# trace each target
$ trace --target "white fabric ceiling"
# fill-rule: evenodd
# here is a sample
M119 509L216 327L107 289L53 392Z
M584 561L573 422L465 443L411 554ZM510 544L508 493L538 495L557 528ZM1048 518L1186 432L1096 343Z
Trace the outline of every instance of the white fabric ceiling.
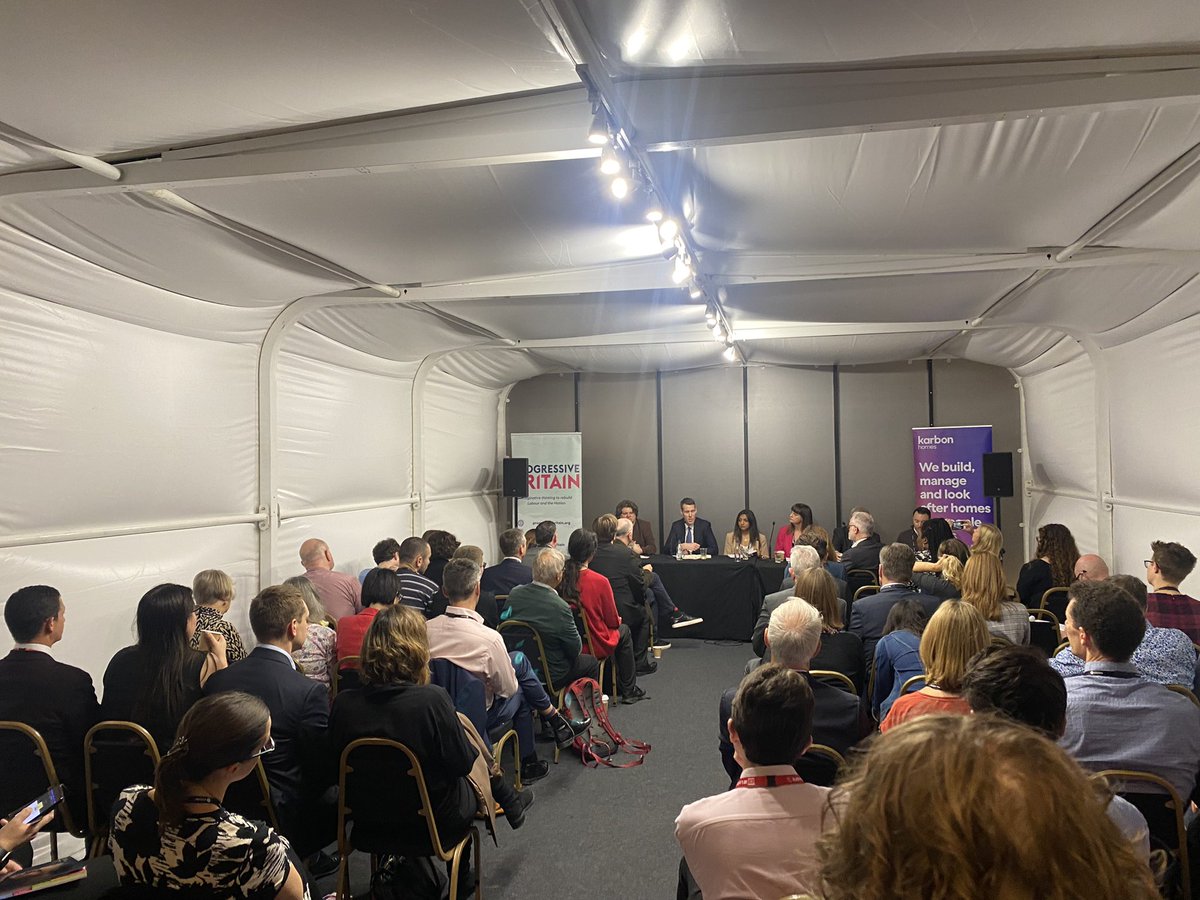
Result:
M546 371L648 371L725 365L698 303L673 284L641 197L610 199L585 133L593 110L584 82L598 87L671 205L685 212L700 271L720 296L746 362L769 365L852 365L941 355L1009 367L1023 388L1030 524L1059 515L1091 546L1137 556L1163 507L1182 536L1200 532L1200 503L1170 477L1200 438L1200 417L1186 404L1148 471L1139 402L1158 385L1191 383L1200 285L1200 20L1193 0L954 0L732 3L725 0L449 0L445 2L75 3L57 0L10 0L0 13L0 279L0 527L0 561L24 584L60 564L83 592L121 594L126 612L147 579L197 561L190 531L156 536L161 565L137 568L131 536L53 544L61 531L202 519L245 593L257 559L259 581L290 573L295 541L318 531L344 541L346 568L359 564L382 516L400 532L465 516L463 530L483 542L494 525L478 491L493 486L505 391L514 382ZM118 558L98 577L106 545Z

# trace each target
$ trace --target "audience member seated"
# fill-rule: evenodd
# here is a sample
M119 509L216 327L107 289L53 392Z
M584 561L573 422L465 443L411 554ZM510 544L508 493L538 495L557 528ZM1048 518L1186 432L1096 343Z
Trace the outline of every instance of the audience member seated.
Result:
M621 703L633 704L650 697L637 685L632 637L629 627L622 622L616 608L612 585L606 577L589 569L598 545L595 532L577 528L571 535L568 544L568 554L563 577L557 589L560 596L572 607L577 607L584 618L593 643L583 649L598 660L609 659L615 668L615 682Z
M1104 581L1110 577L1110 571L1104 560L1096 554L1084 554L1076 561L1073 572L1075 581Z
M759 532L756 518L752 510L744 509L737 514L734 530L726 534L722 553L727 556L739 555L746 557L752 556L765 559L769 556L767 549L767 537Z
M337 776L328 762L327 734L330 696L324 686L298 672L291 654L304 646L309 628L309 612L299 589L284 585L267 587L250 602L249 618L258 644L243 662L213 674L205 686L206 696L239 691L261 699L270 712L270 735L275 749L262 759L281 829L302 856L314 854L336 838L336 801L327 795ZM314 860L309 871L318 872L327 858Z
M964 679L962 691L974 714L994 713L1029 727L1050 740L1057 741L1062 737L1066 726L1066 689L1062 677L1050 667L1045 657L1037 648L990 645L972 661ZM1132 803L1113 795L1107 809L1109 816L1129 842L1141 860L1148 863L1150 850L1149 831L1145 818Z
M338 757L357 738L385 738L404 744L420 761L430 802L443 846L453 846L465 836L478 810L477 791L490 786L513 828L519 827L533 792L517 795L498 774L494 761L489 760L483 784L470 778L480 753L477 737L470 741L446 691L430 683L426 620L418 611L397 603L374 618L364 643L362 665L363 687L340 692L332 704L330 740ZM357 846L371 848L366 834L418 851L416 855L431 855L426 823L416 814L421 802L413 779L395 776L377 779L370 784L372 801L359 803L348 797L355 811L352 835Z
M815 701L812 740L831 747L843 755L873 730L872 724L860 699L843 688L815 679L808 679ZM811 660L820 650L822 620L816 608L799 598L793 598L777 608L772 615L767 634L767 643L771 647L773 662L806 675L811 668ZM741 774L741 766L736 762L727 729L737 687L731 687L723 693L719 706L720 749L723 764L733 784Z
M1196 649L1186 634L1174 628L1158 628L1147 621L1144 636L1131 660L1139 673L1148 680L1165 685L1175 684L1191 688L1194 682L1196 665ZM1084 674L1085 663L1067 646L1050 661L1050 665L1064 678ZM1107 579L1131 595L1145 614L1147 604L1147 589L1145 583L1131 575L1116 575Z
M17 721L36 729L45 740L57 773L66 787L66 795L75 822L86 823L86 807L84 785L83 739L87 731L100 720L100 709L90 675L81 669L56 661L52 654L52 647L63 638L67 610L57 589L43 585L22 587L9 597L4 608L5 622L15 642L13 650L0 661L0 720ZM4 747L11 747L6 737Z
M673 522L663 545L663 552L668 555L675 555L679 552L693 554L703 551L715 556L719 551L717 541L710 522L697 516L697 508L695 500L690 497L684 497L680 502L681 518Z
M991 523L980 523L973 528L972 535L972 542L969 549L970 553L990 552L1004 560L1003 536L999 528Z
M203 632L217 632L225 638L227 663L232 664L245 658L247 654L238 631L224 616L229 613L235 594L234 584L231 577L223 571L212 569L198 573L193 580L193 596L197 606L196 614L197 620L196 632L191 639L190 645L193 650L200 650Z
M831 828L820 841L822 900L894 900L899 897L976 898L1039 898L1043 900L1153 900L1158 896L1149 872L1105 813L1105 800L1080 770L1054 743L1031 733L1027 727L989 716L926 716L879 738L868 752L854 760L831 796Z
M626 499L618 502L615 509L615 514L618 519L628 519L632 524L633 528L631 549L638 555L655 555L658 551L651 523L647 520L639 519L639 507L634 501Z
M961 595L961 584L963 571L969 556L968 547L956 538L950 538L943 541L938 545L934 562L917 561L914 566L913 586L922 593L946 599L958 599Z
M871 702L873 714L877 720L885 719L903 686L909 679L926 673L918 649L928 618L922 603L916 597L908 597L894 604L888 613L882 636L875 647L874 656L875 675Z
M372 554L375 565L361 570L358 575L358 580L360 584L364 581L368 573L375 568L384 568L395 572L399 566L399 559L400 543L395 539L390 537L381 540L373 546Z
M816 549L827 571L841 583L845 578L846 567L837 560L837 554L833 547L829 533L826 529L818 524L813 524L804 529L796 543L809 545Z
M520 530L514 528L501 532L499 536L499 547L503 558L497 565L487 567L482 575L481 590L491 592L496 596L508 595L514 586L531 583L533 577L531 569L521 563L526 551L526 538Z
M675 834L684 855L680 881L690 889L689 874L706 900L737 900L750 897L773 898L816 887L816 843L822 831L829 789L804 783L792 765L811 743L815 697L802 674L782 666L767 664L745 677L733 700L730 719L726 724L734 758L743 771L734 789L684 805L675 822Z
M848 572L852 569L876 569L879 564L880 554L883 547L880 537L875 533L875 520L868 511L860 511L852 514L847 525L848 548L840 554L839 560Z
M162 584L153 588L142 597L137 608L137 643L118 651L109 663L103 677L102 718L131 721L141 725L153 736L161 752L172 745L177 728L186 711L200 698L203 685L214 672L227 666L224 637L214 632L203 632L204 652L193 650L189 645L196 628L196 611L191 589L178 584Z
M475 609L488 627L494 629L498 627L500 621L498 605L494 591L485 590L482 586L487 570L484 560L483 549L475 545L460 545L454 552L454 559L469 559L479 567L481 572L481 589Z
M643 594L645 601L650 603L651 611L655 618L658 637L654 646L660 649L666 649L671 646L662 637L676 629L681 629L701 623L703 618L686 614L676 606L659 577L650 563L642 563L639 556L633 548L632 523L625 519L617 519L614 524L606 514L596 521L605 521L603 529L606 534L609 524L614 526L614 543L626 546L642 569L649 574Z
M1085 768L1093 771L1113 768L1149 771L1169 781L1184 800L1192 793L1200 760L1200 712L1190 700L1142 677L1129 660L1143 639L1146 623L1143 611L1127 592L1111 582L1079 582L1070 587L1067 613L1066 634L1075 655L1084 660L1085 674L1065 679L1067 692L1067 727L1061 745Z
M159 764L153 788L137 784L122 791L113 810L109 845L120 884L153 888L156 896L173 895L234 897L287 900L310 897L298 861L286 839L262 822L249 820L225 810L221 804L230 785L252 774L259 758L273 749L268 708L259 698L234 692L201 699L187 712L179 726L178 736Z
M34 806L30 804L19 810L10 819L0 818L0 877L6 876L20 870L22 866L13 858L17 850L30 842L35 835L54 821L55 812L51 811L32 821L25 821L34 813Z
M564 688L578 678L598 678L598 664L595 657L581 652L582 644L572 612L556 591L565 567L565 557L555 548L540 554L533 568L534 582L515 587L509 595L509 602L502 615L502 621L519 620L535 628L541 636L549 669L548 676L556 688Z
M427 567L424 573L425 577L434 582L440 590L442 584L442 573L446 565L453 556L459 545L459 541L452 533L442 530L428 530L421 536L429 545L430 556Z
M961 599L978 609L985 619L989 633L1006 638L1010 643L1026 645L1030 640L1029 609L1022 604L1008 599L1008 589L1002 565L998 557L989 553L979 553L971 556L965 566L961 588Z
M331 688L331 679L337 659L337 637L327 613L311 583L306 576L294 576L285 580L284 584L299 590L308 610L309 618L307 638L303 646L292 654L299 670L307 677L323 685L327 690Z
M931 714L946 713L968 714L969 707L961 695L961 686L969 661L988 644L990 639L985 620L976 608L960 600L950 600L943 603L931 617L921 637L919 651L925 670L925 684L920 690L902 695L896 699L880 725L880 731L884 732L911 719Z
M813 516L811 508L807 503L797 502L791 506L786 520L775 536L773 550L777 553L782 552L786 557L803 532L814 524ZM828 544L828 535L825 540Z
M438 612L432 608L432 601L438 591L438 585L424 574L429 566L430 558L430 545L420 537L408 537L400 544L399 563L396 572L401 584L400 602L419 611L428 619Z
M609 581L619 615L630 630L637 674L652 674L658 666L648 658L649 644L649 621L646 608L646 591L652 578L652 569L633 553L628 545L614 540L621 521L606 513L596 520L597 547L589 568Z
M534 711L552 726L560 749L570 746L576 735L586 730L586 723L576 726L556 709L524 653L509 653L501 636L485 624L476 609L481 571L472 560L461 558L449 562L444 572L444 589L450 602L445 613L426 622L430 658L444 659L465 670L483 683L487 717L486 724L489 729L506 720L512 720L518 734L523 780L534 781L548 774L548 764L537 757L532 717Z
M821 569L821 561L817 550L807 543L800 543L791 548L789 557L788 574L790 582L787 587L766 596L752 634L752 648L757 655L763 658L765 651L765 634L771 613L780 605L795 596L800 596L796 592L796 579L809 570ZM840 621L845 619L846 602L842 595L845 589L845 582L834 578L835 589L837 593L837 614Z
M1200 643L1200 602L1180 591L1179 586L1192 572L1196 564L1196 557L1182 544L1156 541L1151 544L1152 556L1146 563L1147 580L1151 588L1147 604L1147 620L1156 626L1181 630L1195 643Z
M527 552L522 559L523 564L531 568L537 557L544 551L557 547L557 524L552 520L545 520L538 523L534 529L534 543L527 548Z
M361 656L364 638L374 618L383 610L400 601L402 586L398 572L382 568L377 568L369 572L362 586L363 610L355 616L345 617L338 620L336 632L336 648L338 668L359 668L352 662L342 666L342 661L348 658Z
M918 553L923 551L930 552L935 549L936 545L930 545L924 530L925 525L931 520L932 514L929 508L919 505L912 513L912 525L897 536L895 542L904 544Z
M835 671L845 675L852 680L858 693L862 693L866 675L861 637L846 630L841 610L845 602L837 596L835 582L832 576L822 568L813 568L801 573L795 587L796 596L803 599L818 610L822 618L822 633L819 653L811 660L811 669L817 670Z
M1035 558L1024 564L1019 573L1016 589L1021 602L1028 608L1039 608L1044 592L1054 587L1065 587L1071 584L1074 577L1074 568L1079 557L1074 538L1068 528L1062 524L1051 523L1038 528Z
M932 615L942 601L939 597L922 595L912 589L911 582L915 554L912 549L902 544L890 544L881 551L878 567L880 589L876 594L865 596L854 602L850 612L849 630L859 636L863 643L864 667L868 672L872 664L875 645L882 636L888 613L894 604L906 598L913 598L920 602L928 615Z
M334 570L334 560L326 541L313 538L303 542L300 549L300 559L305 568L304 575L309 578L321 599L323 605L334 621L357 614L362 608L360 579Z

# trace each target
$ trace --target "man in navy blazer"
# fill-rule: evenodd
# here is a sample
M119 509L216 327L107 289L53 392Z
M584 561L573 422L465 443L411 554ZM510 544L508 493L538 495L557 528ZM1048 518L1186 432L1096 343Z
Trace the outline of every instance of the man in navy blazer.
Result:
M274 750L261 756L282 830L301 855L313 854L332 840L336 830L336 805L324 796L334 781L326 757L330 701L326 686L301 674L290 654L304 646L309 625L307 607L299 590L286 584L266 588L250 603L249 618L259 645L243 660L213 674L205 684L205 694L240 691L259 697L269 707Z
M697 516L696 501L688 496L679 501L682 518L673 522L663 546L663 553L674 556L679 549L686 553L694 553L703 549L714 555L719 554L720 549L710 522Z
M877 594L864 597L854 602L850 612L849 631L859 635L862 640L866 670L870 671L873 661L875 646L882 636L889 612L896 603L907 598L915 598L920 602L928 617L932 615L943 601L941 597L918 593L911 584L915 553L912 548L899 542L884 546L879 555L878 572L881 586Z
M0 661L0 720L19 721L37 730L46 742L58 776L66 786L66 799L77 827L86 825L86 795L84 791L83 740L86 733L101 717L91 676L81 669L56 661L51 654L51 647L62 638L65 626L65 606L57 589L43 585L22 587L10 596L4 608L5 621L15 641L15 648ZM36 798L35 794L14 782L0 785L1 815ZM0 752L1 760L12 744L6 739Z
M526 550L525 534L518 529L509 529L499 534L499 546L504 558L496 566L489 566L484 569L481 580L481 591L490 592L496 595L508 595L514 586L531 583L533 579L532 568L522 563Z

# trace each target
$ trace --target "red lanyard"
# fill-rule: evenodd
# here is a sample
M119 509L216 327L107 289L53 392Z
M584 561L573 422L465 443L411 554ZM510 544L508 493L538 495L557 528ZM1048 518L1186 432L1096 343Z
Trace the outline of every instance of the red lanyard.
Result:
M734 787L739 788L756 788L773 787L798 784L804 784L803 779L797 774L784 774L782 775L752 776L741 776Z

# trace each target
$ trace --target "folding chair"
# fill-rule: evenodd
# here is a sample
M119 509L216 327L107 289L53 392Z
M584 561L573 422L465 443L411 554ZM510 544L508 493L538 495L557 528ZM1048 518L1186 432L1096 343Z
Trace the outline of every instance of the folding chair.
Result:
M361 656L347 656L338 660L331 677L331 697L336 697L339 690L345 688L353 688L361 686L361 680L358 670ZM343 664L353 662L352 666Z
M498 630L510 652L523 652L529 659L532 667L548 693L554 700L556 707L561 709L564 703L565 686L560 688L554 685L549 674L549 663L540 634L535 627L521 620L511 619L500 623ZM557 764L560 752L556 742L553 758Z
M253 774L230 785L224 799L225 808L248 819L267 822L276 832L282 833L272 798L270 786L261 757L256 760L255 770Z
M902 696L910 692L910 688L912 688L919 682L923 682L927 679L925 674L921 674L919 675L914 675L905 681L901 688L900 695Z
M846 691L853 695L857 696L857 691L851 679L843 673L831 670L810 670L808 674L810 678L814 678L829 683Z
M1030 644L1040 649L1050 657L1055 656L1055 649L1060 639L1059 620L1051 611L1043 609L1029 610L1030 628Z
M357 772L369 785L395 779L398 770L414 780L419 796L419 808L412 811L413 816L424 820L433 854L441 861L451 863L449 900L457 900L459 875L464 853L469 844L473 850L476 900L482 898L481 856L478 829L472 824L462 839L451 847L446 847L441 838L420 762L414 753L402 743L382 738L361 738L350 743L341 754L339 768L338 846L340 856L337 884L337 900L352 900L349 882L349 856L356 848L355 843L369 843L375 848L371 851L371 873L375 873L380 852L394 852L401 855L423 855L424 846L416 850L399 842L389 845L395 838L393 833L359 835L359 824L355 826L353 842L346 826L354 820L354 810L370 806L370 801L355 796L352 776ZM368 748L374 751L371 761L352 765L352 758ZM386 757L402 754L401 758L385 762ZM374 792L367 792L367 796L379 799ZM402 768L405 761L408 765L407 771Z
M1068 587L1053 587L1043 593L1040 603L1040 608L1052 612L1060 622L1066 622L1066 608L1068 604Z
M514 786L519 791L522 787L520 769L520 752L517 733L512 718L497 721L490 729L487 725L487 713L483 682L466 670L444 658L435 658L430 661L431 682L446 690L455 706L456 710L470 720L477 732L490 746L494 758L503 765L503 755L505 748L511 745L513 749Z
M1180 897L1191 898L1191 878L1186 826L1184 820L1185 806L1173 785L1161 776L1145 771L1114 769L1096 772L1090 777L1103 781L1114 791L1139 809L1147 820L1152 841L1166 849L1179 860ZM1125 786L1131 782L1154 787L1154 791L1132 791Z
M845 758L833 748L823 744L812 744L800 758L796 760L795 767L805 782L825 787L832 787L840 771L846 764Z
M35 799L51 786L57 786L61 782L46 742L38 731L25 723L13 721L0 721L0 758L3 762L3 777L0 781L0 813L6 814ZM85 839L87 834L76 827L68 802L57 806L55 819L49 826L49 831L52 861L59 858L57 835L63 832Z
M1200 700L1193 691L1184 686L1172 684L1166 686L1169 690L1187 697L1195 706L1200 707Z
M103 856L107 838L109 812L121 790L133 784L153 784L160 756L156 743L148 731L138 724L126 721L105 720L92 727L84 737L84 778L87 806L90 857Z

